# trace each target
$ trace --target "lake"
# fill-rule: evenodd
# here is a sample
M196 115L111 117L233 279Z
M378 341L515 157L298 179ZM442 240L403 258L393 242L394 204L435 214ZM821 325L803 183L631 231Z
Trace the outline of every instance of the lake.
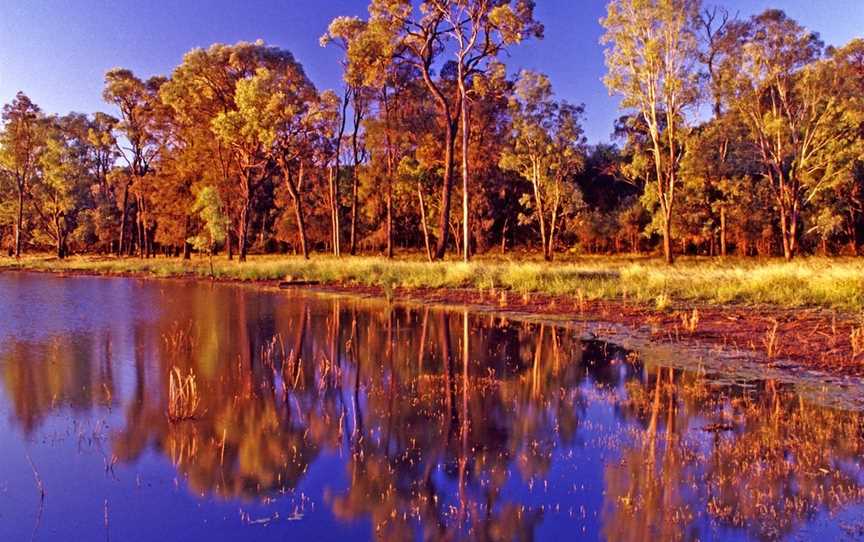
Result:
M670 348L653 355L581 325L524 320L491 312L394 305L374 299L328 296L204 282L0 273L0 540L208 540L664 540L856 539L864 536L864 413L840 395L864 396L860 383L825 389L790 378L720 378L706 369L714 355ZM200 402L190 420L169 420L170 373L193 374Z

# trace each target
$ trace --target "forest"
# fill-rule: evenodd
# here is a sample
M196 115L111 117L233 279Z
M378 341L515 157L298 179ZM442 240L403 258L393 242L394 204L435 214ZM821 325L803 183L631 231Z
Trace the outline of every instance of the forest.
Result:
M660 253L669 264L679 255L795 258L801 254L857 255L864 244L864 38L834 47L778 9L746 18L697 0L610 0L602 23L609 92L620 99L621 115L611 128L612 142L589 145L583 132L584 105L560 100L546 74L507 67L508 51L544 38L533 0L440 1L370 0L367 18L336 17L320 38L321 46L339 49L344 85L336 90L319 90L290 51L260 41L213 45L186 53L171 73L145 78L121 67L106 72L103 93L107 112L48 115L22 91L3 107L0 131L0 246L9 256L50 251L60 258L73 254L190 258L195 252L245 261L248 254L421 255L429 261L522 251L550 260L568 254Z

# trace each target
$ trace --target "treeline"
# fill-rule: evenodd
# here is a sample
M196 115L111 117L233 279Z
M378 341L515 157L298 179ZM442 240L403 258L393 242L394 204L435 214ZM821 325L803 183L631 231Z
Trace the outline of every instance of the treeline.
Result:
M0 245L11 254L52 247L60 258L73 252L189 256L194 250L244 259L249 252L395 253L396 248L424 252L429 259L518 248L541 251L548 260L563 250L593 253L663 251L670 262L675 253L795 256L799 252L856 253L864 242L864 40L857 39L840 48L826 47L816 35L775 9L744 20L694 0L611 0L604 20L608 89L621 97L625 113L614 125L614 144L588 145L582 131L583 106L556 99L548 76L533 72L509 73L503 62L508 48L544 35L531 0L427 0L414 7L406 0L371 0L368 18L339 17L331 23L320 44L339 48L345 84L338 92L317 90L291 52L256 41L189 51L170 75L143 80L124 68L107 72L103 96L117 114L48 116L22 92L3 108L0 136Z

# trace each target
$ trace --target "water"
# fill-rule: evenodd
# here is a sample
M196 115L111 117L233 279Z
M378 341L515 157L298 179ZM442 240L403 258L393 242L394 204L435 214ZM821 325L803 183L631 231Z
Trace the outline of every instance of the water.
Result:
M864 413L835 407L839 393L862 393L856 385L827 393L798 393L790 379L732 382L687 369L686 353L666 349L668 362L594 338L578 327L509 320L498 315L395 306L372 300L311 296L230 285L3 273L0 282L0 540L455 540L592 540L836 539L864 537ZM169 371L174 367L196 374L201 402L194 420L170 422L167 413Z

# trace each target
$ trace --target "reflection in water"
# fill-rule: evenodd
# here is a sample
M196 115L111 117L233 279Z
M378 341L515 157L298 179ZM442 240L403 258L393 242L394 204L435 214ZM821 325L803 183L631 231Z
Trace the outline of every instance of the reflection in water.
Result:
M6 335L0 354L4 398L20 438L28 438L53 416L104 415L110 427L106 437L112 460L140 475L152 454L167 459L188 492L218 507L221 502L260 507L286 530L258 534L276 539L309 516L325 514L324 525L369 524L359 538L451 540L458 538L501 540L582 536L615 540L739 538L776 539L793 533L825 514L864 502L863 415L807 404L791 391L762 381L748 388L711 385L697 374L655 366L643 367L636 354L597 340L581 340L579 331L549 325L512 322L497 316L391 306L371 301L294 297L242 288L169 282L140 284L131 295L140 309L85 332L55 333L22 341ZM168 373L175 366L198 375L203 413L193 421L170 423L166 415ZM68 459L58 450L49 460L60 463ZM175 499L167 490L148 498Z

